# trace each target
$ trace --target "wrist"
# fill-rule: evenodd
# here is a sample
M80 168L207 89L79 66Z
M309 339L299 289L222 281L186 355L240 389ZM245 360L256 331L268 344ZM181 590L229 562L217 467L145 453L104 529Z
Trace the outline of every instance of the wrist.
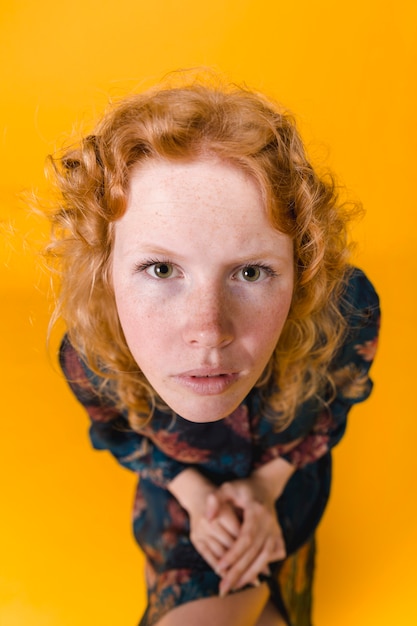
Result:
M277 457L271 461L259 467L251 473L251 477L255 482L256 486L265 496L269 500L275 502L282 494L288 481L297 468L281 457Z
M211 482L202 475L194 468L188 468L177 475L167 486L168 490L178 501L185 510L191 515L194 513L201 513L205 511L207 499L208 495L214 492L216 488Z

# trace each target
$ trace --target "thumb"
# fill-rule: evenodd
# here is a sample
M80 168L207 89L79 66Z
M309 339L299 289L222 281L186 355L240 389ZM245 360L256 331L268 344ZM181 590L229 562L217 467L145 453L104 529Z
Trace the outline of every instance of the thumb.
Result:
M221 486L220 490L223 500L227 501L231 503L236 507L245 508L245 490L244 490L234 482L226 482Z
M210 493L207 497L205 515L206 513L206 518L210 521L216 517L219 512L220 508L220 502L218 496L214 493Z

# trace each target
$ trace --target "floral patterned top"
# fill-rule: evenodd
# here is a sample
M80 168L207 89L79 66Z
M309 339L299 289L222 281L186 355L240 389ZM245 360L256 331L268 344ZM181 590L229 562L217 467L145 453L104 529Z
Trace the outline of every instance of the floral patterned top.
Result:
M130 429L125 414L120 412L99 392L100 378L93 373L65 336L61 346L60 363L71 389L87 411L91 420L90 435L94 449L108 449L120 464L140 475L133 513L134 534L145 555L149 604L140 626L152 626L172 607L194 599L218 594L219 579L192 546L189 537L188 515L166 488L167 483L191 464L216 484L239 477L247 477L254 469L281 455L297 468L275 506L289 555L294 554L310 539L321 518L329 496L331 471L331 448L338 443L345 431L348 412L353 405L366 399L373 388L368 372L376 350L380 315L378 297L373 287L362 271L355 269L351 274L341 309L348 318L348 334L333 363L337 387L335 396L327 408L314 399L301 404L292 423L283 431L275 433L272 421L262 414L259 390L253 389L238 408L229 416L217 422L195 423L157 410L151 421L140 434ZM291 607L283 607L282 588L271 580L270 585L272 596L290 625Z

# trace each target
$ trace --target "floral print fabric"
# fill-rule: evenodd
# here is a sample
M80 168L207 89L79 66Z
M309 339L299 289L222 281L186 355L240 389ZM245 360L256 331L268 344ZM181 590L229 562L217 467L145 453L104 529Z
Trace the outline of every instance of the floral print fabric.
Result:
M108 449L121 464L140 475L133 512L134 535L147 559L146 573L148 588L148 606L139 626L152 626L170 609L185 602L218 594L218 578L193 547L189 538L189 524L187 514L166 488L168 482L184 469L192 465L216 484L247 476L257 467L281 455L297 468L276 505L277 514L282 528L289 557L283 562L272 566L272 575L266 578L271 590L271 598L290 625L309 626L311 618L311 591L314 556L314 531L321 518L329 496L331 475L331 449L344 435L348 413L353 404L367 399L373 386L368 374L376 349L379 324L378 298L370 282L360 270L353 270L341 308L349 322L349 332L333 364L337 387L335 397L326 408L317 400L311 400L299 406L294 421L283 431L275 433L272 421L263 415L258 391L254 389L239 407L229 416L218 422L195 423L159 410L140 434L130 430L125 415L117 411L100 391L100 378L91 371L66 337L62 343L60 357L61 366L74 393L86 409L91 419L90 436L95 449Z

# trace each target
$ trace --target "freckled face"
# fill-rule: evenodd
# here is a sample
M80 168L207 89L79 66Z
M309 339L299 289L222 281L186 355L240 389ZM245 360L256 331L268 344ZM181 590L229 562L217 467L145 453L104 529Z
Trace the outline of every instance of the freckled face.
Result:
M132 175L127 209L123 217L116 222L113 256L113 280L117 309L127 343L137 363L156 392L178 414L189 421L206 422L219 420L230 414L241 402L257 382L273 353L289 311L293 288L293 249L290 237L276 230L267 216L259 189L255 181L237 167L214 158L182 162L152 160L138 166Z

